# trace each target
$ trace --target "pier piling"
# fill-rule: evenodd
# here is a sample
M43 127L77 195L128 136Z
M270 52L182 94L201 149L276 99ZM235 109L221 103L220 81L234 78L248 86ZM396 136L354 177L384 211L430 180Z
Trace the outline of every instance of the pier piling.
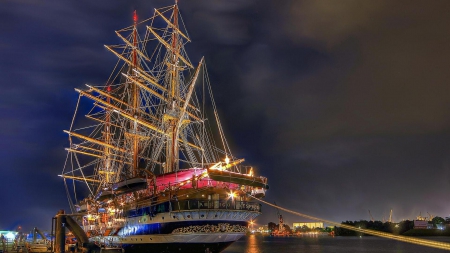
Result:
M65 222L66 224L65 217L64 213L65 214L64 210L61 210L57 213L56 218L56 222L55 241L55 253L65 253Z

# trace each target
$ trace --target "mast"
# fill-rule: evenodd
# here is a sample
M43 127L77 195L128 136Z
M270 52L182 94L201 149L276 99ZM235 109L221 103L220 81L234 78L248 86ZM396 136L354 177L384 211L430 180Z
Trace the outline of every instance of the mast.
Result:
M167 173L172 172L177 170L177 162L179 154L178 141L178 128L179 114L179 107L177 99L180 96L179 91L179 75L178 56L180 55L179 51L178 38L178 32L179 28L178 23L178 6L176 1L174 6L173 13L172 39L171 52L171 61L169 64L171 70L170 79L170 85L168 102L169 108L169 114L172 114L167 118L168 128L168 138L166 148L166 165L165 172Z
M114 174L115 173L111 171L110 166L111 166L110 149L108 146L104 146L104 157L105 155L104 164L104 169L99 171L101 174L105 174L106 178L105 182L108 184L111 182L110 174ZM106 115L104 127L104 135L105 143L111 145L110 140L110 134L111 136L110 127L110 110L106 108ZM106 88L107 93L110 93L111 89L111 88L108 84L107 89ZM107 97L107 103L111 102L109 97Z
M138 173L139 160L138 156L139 150L138 123L131 121L131 129L133 129L132 136L133 140L132 149L133 158L132 159L132 173L133 177L136 177ZM133 34L133 40L132 59L132 63L130 71L130 74L135 73L132 69L138 69L137 50L137 14L135 9L133 16L134 25ZM132 82L132 113L135 118L139 117L138 116L139 104L139 88L136 83ZM134 76L137 74L133 74Z

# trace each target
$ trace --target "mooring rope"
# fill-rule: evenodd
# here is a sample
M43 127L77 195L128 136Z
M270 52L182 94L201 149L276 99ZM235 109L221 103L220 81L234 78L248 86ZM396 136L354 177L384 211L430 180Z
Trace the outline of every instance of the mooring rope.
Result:
M415 244L430 247L446 250L450 250L450 243L429 240L399 235L394 235L390 233L383 232L367 229L360 228L327 220L315 217L297 212L278 206L262 200L249 195L251 197L265 204L279 209L289 213L309 219L325 223L344 228L350 230L366 234L395 240Z

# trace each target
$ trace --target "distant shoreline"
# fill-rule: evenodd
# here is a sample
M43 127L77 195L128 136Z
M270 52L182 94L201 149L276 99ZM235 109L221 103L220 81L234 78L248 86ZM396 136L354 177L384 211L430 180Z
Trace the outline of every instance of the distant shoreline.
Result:
M449 237L450 235L450 229L445 230L433 229L411 229L401 234L397 233L390 233L394 235L399 235L415 237L419 237L424 236L424 237L431 236L444 236ZM345 234L335 235L338 236L373 236L362 233L360 234Z

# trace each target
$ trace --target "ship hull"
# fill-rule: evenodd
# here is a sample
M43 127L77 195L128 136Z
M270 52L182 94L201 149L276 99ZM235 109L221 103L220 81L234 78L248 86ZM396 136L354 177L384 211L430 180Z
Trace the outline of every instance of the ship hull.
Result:
M220 231L220 225L219 226L209 225L208 223L212 224L215 222L205 222L197 223L200 225L191 225L194 223L190 222L189 226L180 227L176 230L181 234L172 233L168 234L146 234L123 236L111 236L107 239L114 242L109 245L108 250L102 249L101 253L110 252L112 253L117 252L121 253L121 250L126 253L145 253L149 252L154 253L196 252L198 253L211 252L220 252L246 234L243 232L234 232ZM232 227L236 227L241 225L231 225L230 223L226 223L227 230ZM211 231L211 227L215 227L219 229L215 231ZM193 233L193 231L204 231L199 233ZM100 249L99 249L94 252L100 252ZM157 224L161 225L165 224Z
M116 241L116 243L112 243L108 248L100 248L90 252L114 253L116 252L135 253L145 253L149 252L154 253L166 253L193 252L202 253L206 252L215 253L220 252L237 240L244 236L245 233L213 233L209 234L201 233L194 233L190 234L185 234L181 235L173 234L157 235L157 234L122 237L121 240L116 240L119 238L109 238ZM117 241L126 241L129 243L117 243Z
M150 219L148 216L138 216L127 220L128 225L117 230L116 235L102 236L98 236L91 239L99 245L105 242L104 246L114 248L119 248L123 249L125 253L141 253L150 252L154 253L189 252L220 252L237 240L244 236L248 225L247 219L252 219L259 215L259 212L250 211L222 210L208 210L206 211L186 211L166 213L160 213Z
M89 252L93 253L181 253L179 252L188 253L206 253L204 252L214 253L221 252L231 245L235 241L230 241L228 242L212 242L207 243L203 242L199 243L159 243L137 244L129 244L123 245L119 248L100 248Z
M160 253L176 253L180 252L195 253L203 253L208 251L212 253L221 252L234 242L233 240L229 242L203 243L171 243L149 244L142 244L124 245L123 247L126 253L141 253L145 252Z

